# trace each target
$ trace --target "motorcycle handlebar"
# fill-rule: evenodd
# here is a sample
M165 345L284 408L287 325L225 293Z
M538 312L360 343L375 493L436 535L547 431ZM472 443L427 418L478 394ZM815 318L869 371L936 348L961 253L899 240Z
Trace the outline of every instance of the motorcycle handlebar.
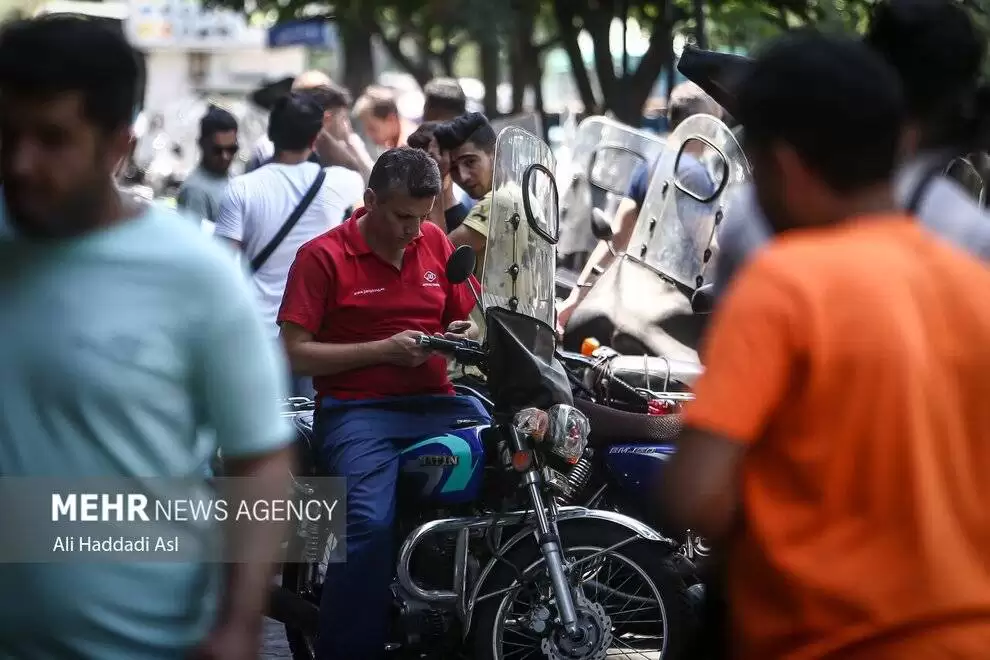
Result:
M426 335L421 335L417 340L418 345L436 351L452 355L460 363L470 365L477 365L482 363L486 356L480 343L470 340L449 340L444 338Z

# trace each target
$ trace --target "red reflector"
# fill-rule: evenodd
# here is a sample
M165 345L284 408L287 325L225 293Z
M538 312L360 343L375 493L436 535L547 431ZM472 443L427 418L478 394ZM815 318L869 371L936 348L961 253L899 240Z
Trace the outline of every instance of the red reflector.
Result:
M523 472L529 469L532 464L532 455L531 451L516 451L512 457L512 464L514 469L519 472Z
M676 402L667 400L654 399L649 401L648 406L648 414L656 416L673 414L678 412L678 407Z

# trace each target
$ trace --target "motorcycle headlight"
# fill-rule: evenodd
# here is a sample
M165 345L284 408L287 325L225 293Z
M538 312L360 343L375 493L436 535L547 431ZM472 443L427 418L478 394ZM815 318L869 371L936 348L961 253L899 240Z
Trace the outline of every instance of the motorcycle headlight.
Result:
M548 440L551 452L561 457L569 464L576 464L581 457L586 447L590 430L590 424L586 416L572 405L558 404L550 408L548 412L549 421Z
M516 413L513 418L513 426L523 434L532 438L537 442L542 441L548 432L549 422L548 413L540 409L531 407L523 409Z

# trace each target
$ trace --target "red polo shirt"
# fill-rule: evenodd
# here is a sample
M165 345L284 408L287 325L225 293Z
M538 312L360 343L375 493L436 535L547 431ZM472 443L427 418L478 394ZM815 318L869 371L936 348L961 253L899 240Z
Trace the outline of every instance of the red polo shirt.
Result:
M444 276L446 263L454 248L441 229L432 223L423 222L420 234L406 247L401 268L397 269L373 253L359 229L357 220L367 212L362 207L343 224L305 244L298 252L289 274L277 321L295 323L312 333L317 341L338 344L354 344L386 339L405 330L417 330L427 334L442 332L453 321L467 319L475 300L466 285L451 285ZM384 364L313 379L318 395L350 400L454 392L447 374L446 359L437 355L416 368Z

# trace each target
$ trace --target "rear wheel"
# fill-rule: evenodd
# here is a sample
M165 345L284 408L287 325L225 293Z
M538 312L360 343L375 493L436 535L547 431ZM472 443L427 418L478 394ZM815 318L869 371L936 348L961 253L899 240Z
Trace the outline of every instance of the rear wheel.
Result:
M640 539L619 545L636 535L630 530L605 523L582 521L562 524L560 530L564 553L570 565L570 583L576 586L579 639L572 639L555 623L559 620L542 555L535 542L525 541L505 555L522 573L521 581L511 567L500 562L482 589L482 594L498 594L478 603L473 619L475 659L504 659L600 660L608 656L679 660L696 629L696 616L682 573L682 563L675 551Z

